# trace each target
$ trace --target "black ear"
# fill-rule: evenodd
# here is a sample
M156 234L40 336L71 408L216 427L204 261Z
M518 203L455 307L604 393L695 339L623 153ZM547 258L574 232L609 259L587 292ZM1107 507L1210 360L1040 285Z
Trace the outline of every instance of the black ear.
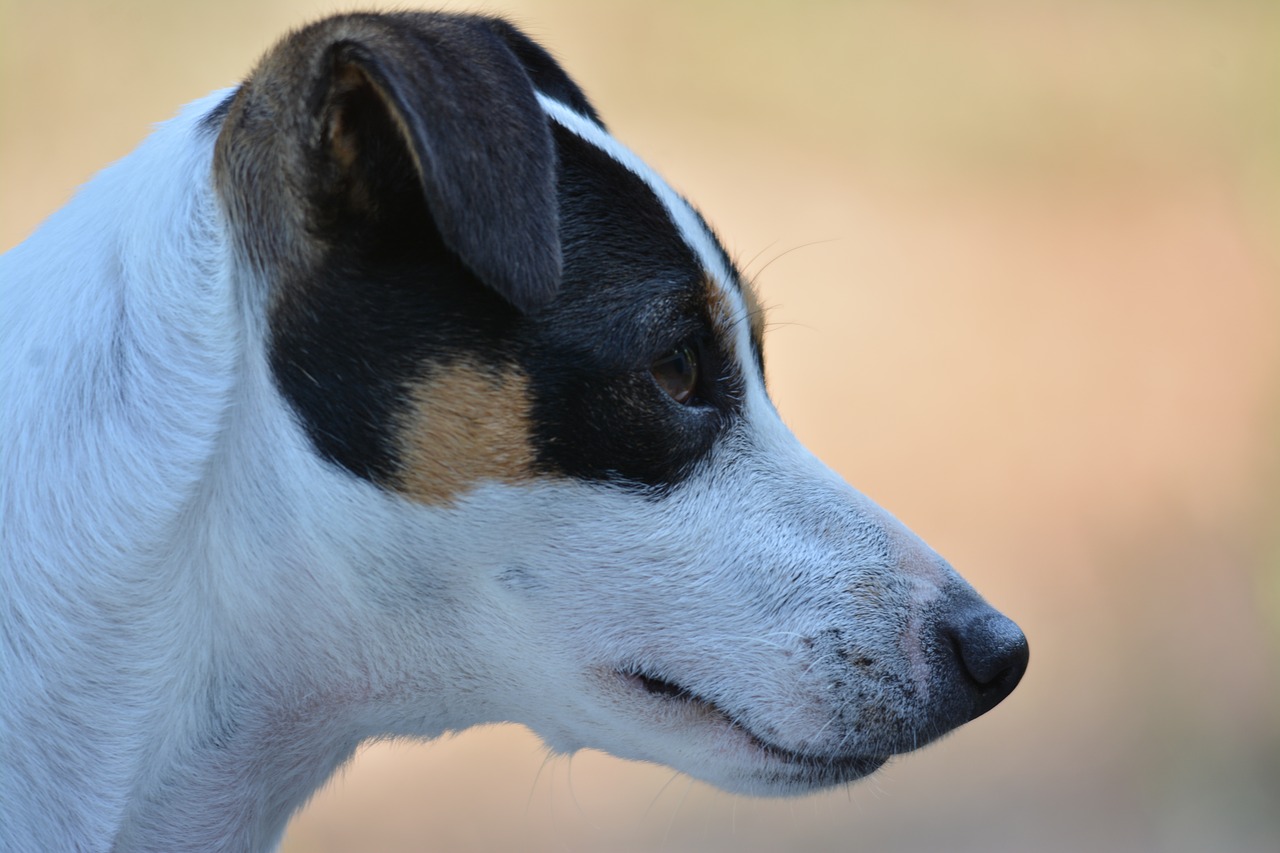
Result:
M485 19L408 15L351 16L330 27L307 106L318 123L312 160L323 194L377 217L383 198L410 189L404 184L417 180L425 206L444 242L480 279L521 311L530 312L549 302L558 288L562 268L556 196L556 155L548 123L527 72L509 44Z
M483 25L504 41L521 63L537 90L565 104L603 128L603 123L583 92L565 72L551 54L510 23L500 18L481 18Z

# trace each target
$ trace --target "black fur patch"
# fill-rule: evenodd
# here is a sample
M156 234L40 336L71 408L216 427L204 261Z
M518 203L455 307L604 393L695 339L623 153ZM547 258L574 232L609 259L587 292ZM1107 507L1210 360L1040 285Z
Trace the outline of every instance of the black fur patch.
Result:
M344 193L313 193L315 234L322 253L314 268L291 273L271 317L271 363L280 387L321 455L359 477L393 488L402 469L397 432L414 383L453 360L518 370L526 377L531 398L530 439L538 472L661 491L676 485L692 471L738 412L743 378L709 316L708 276L652 191L638 176L571 132L548 122L555 153L555 179L562 272L554 298L534 311L521 311L496 293L449 244L415 178L412 154L401 145L387 116L373 105L347 105L344 120L358 123L369 139L361 143L360 181L375 195L356 204ZM549 56L508 26L484 20L515 47L535 84L595 117L583 97ZM686 344L697 352L702 376L695 403L679 405L655 383L649 369L655 360Z
M481 19L490 30L503 39L522 64L535 89L569 106L579 113L586 116L603 128L600 118L581 90L563 70L548 51L529 38L504 19Z
M549 469L582 478L618 480L653 486L678 483L706 453L735 408L741 378L734 375L724 342L714 339L708 303L706 274L647 184L607 155L565 129L556 129L555 137L560 157L559 190L565 273L561 294L537 320L525 360L534 388L536 444L540 459ZM678 405L656 386L649 371L652 362L687 341L698 349L703 374L711 379L703 386L700 405Z

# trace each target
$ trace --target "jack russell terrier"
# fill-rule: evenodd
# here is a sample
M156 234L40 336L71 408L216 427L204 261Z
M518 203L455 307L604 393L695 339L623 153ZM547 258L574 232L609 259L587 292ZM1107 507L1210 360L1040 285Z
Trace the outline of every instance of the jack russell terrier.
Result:
M764 387L761 309L750 286L697 211L608 132L581 91L546 51L501 19L410 13L336 16L287 35L240 86L196 102L91 183L0 263L0 524L0 850L265 850L278 843L289 818L367 738L430 737L497 720L526 724L556 752L590 748L669 766L731 791L787 795L854 780L989 710L1013 690L1028 664L1027 640L926 545L815 459L784 426Z

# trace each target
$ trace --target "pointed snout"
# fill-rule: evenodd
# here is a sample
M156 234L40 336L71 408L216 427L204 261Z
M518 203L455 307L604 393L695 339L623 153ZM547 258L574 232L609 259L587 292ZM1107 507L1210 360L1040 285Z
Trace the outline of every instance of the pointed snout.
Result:
M1026 671L1029 657L1028 641L1020 628L1011 620L992 608L974 594L969 593L962 596L942 613L936 625L943 649L949 649L952 688L967 711L967 719L971 720L991 710L1012 692Z

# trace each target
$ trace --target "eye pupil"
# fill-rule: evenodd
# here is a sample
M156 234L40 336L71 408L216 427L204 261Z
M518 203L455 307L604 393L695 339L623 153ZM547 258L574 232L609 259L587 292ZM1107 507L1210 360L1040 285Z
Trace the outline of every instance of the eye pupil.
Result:
M679 404L687 404L693 397L697 382L697 361L693 349L685 344L657 360L651 365L651 373L660 387Z

